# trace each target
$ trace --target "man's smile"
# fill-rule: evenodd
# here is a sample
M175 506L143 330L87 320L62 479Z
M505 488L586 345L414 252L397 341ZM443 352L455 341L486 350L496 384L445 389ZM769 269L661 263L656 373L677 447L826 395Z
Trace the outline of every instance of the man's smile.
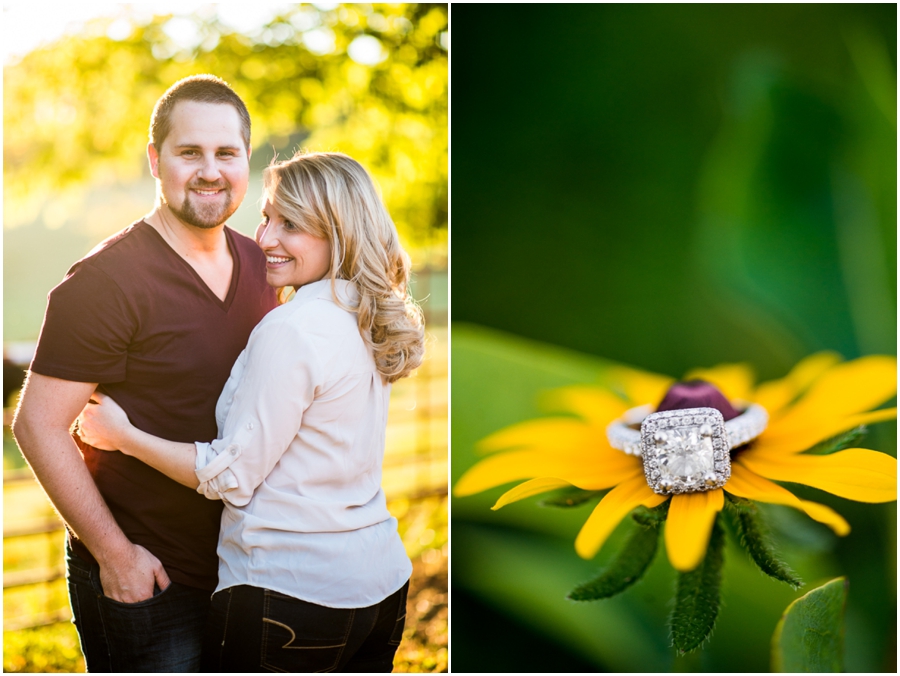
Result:
M213 197L225 192L226 192L226 187L210 188L206 188L192 187L188 189L194 193L202 197Z

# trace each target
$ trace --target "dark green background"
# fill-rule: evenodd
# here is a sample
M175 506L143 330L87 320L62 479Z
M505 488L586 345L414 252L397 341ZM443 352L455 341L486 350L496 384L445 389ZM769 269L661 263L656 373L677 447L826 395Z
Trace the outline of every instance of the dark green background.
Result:
M834 348L846 357L896 352L896 5L457 5L453 6L451 215L452 317L454 324L452 364L453 481L473 462L472 443L502 425L538 414L523 404L512 410L505 398L530 398L541 377L507 380L535 364L504 362L507 347L469 326L474 324L675 376L697 366L745 360L765 379L781 376L804 355ZM628 662L610 662L554 631L540 602L542 565L523 565L521 603L485 589L471 563L476 552L501 557L507 535L524 547L552 539L551 551L581 571L570 541L588 513L562 515L526 506L487 511L500 489L480 497L453 500L452 665L453 671L621 670ZM866 637L848 648L848 669L896 671L895 506L859 505L811 491L804 496L826 502L844 514L855 528L850 538L818 544L808 575L849 575L853 638ZM729 648L727 622L739 622L741 609L733 603L718 641L690 669L753 671L769 668L765 648ZM863 445L896 454L895 427L883 424ZM648 589L666 588L666 563L657 559ZM749 573L735 563L736 550L725 568L734 585ZM663 623L646 650L655 655L667 641ZM760 603L783 609L789 600L780 589ZM769 619L746 617L763 638ZM579 380L568 376L548 380L546 386ZM759 578L761 594L778 583ZM663 608L648 622L665 622ZM560 519L559 537L552 536L554 519ZM665 668L685 668L664 657ZM496 542L493 555L481 547Z
M454 7L453 102L453 317L660 371L680 373L694 366L744 358L758 364L764 376L780 375L802 355L827 347L849 356L896 349L896 5L603 5Z

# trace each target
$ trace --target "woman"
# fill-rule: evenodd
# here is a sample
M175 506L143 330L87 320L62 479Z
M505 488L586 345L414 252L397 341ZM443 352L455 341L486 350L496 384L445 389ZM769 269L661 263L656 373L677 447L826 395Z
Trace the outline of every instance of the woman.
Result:
M79 419L80 435L91 446L130 454L206 497L225 501L218 547L219 583L213 599L204 647L203 671L389 671L403 630L410 565L380 486L390 383L407 375L423 361L422 317L407 293L409 260L370 177L356 161L339 153L309 153L270 166L264 173L265 205L256 238L267 257L267 282L275 288L294 287L295 297L268 314L254 330L219 399L216 412L219 431L217 440L187 444L161 440L132 427L123 411L109 398L98 393Z

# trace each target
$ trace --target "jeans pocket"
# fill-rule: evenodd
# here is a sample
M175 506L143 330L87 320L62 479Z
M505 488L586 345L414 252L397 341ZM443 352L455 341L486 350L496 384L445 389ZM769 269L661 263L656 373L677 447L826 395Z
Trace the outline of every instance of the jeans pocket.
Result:
M104 596L97 598L97 604L104 633L108 642L111 670L115 672L169 672L196 671L199 665L202 632L208 611L208 593L171 582L167 588L154 596L136 603L123 603Z
M73 582L80 583L85 583L89 584L91 580L91 571L90 567L78 562L77 563L70 559L67 563L67 575Z
M337 667L347 644L354 617L355 610L329 608L306 602L266 589L264 601L262 644L262 665L275 671L298 672L315 672L332 671Z
M154 592L152 596L146 599L137 602L129 603L118 601L109 597L104 593L102 598L103 602L107 603L115 607L126 608L144 608L162 603L166 601L165 595L174 588L171 582L165 589L161 589L156 585L154 585Z
M85 561L70 551L67 551L66 565L67 575L67 580L69 585L77 585L83 587L89 587L96 592L94 567L90 563Z

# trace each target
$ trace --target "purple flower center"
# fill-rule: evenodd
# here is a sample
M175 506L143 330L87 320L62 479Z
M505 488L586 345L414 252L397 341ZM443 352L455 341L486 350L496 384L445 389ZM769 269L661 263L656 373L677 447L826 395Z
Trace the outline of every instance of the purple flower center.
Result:
M719 389L710 383L700 380L694 380L683 382L677 382L671 386L657 408L657 412L690 408L707 407L719 410L722 414L725 421L731 420L741 414L729 402Z

